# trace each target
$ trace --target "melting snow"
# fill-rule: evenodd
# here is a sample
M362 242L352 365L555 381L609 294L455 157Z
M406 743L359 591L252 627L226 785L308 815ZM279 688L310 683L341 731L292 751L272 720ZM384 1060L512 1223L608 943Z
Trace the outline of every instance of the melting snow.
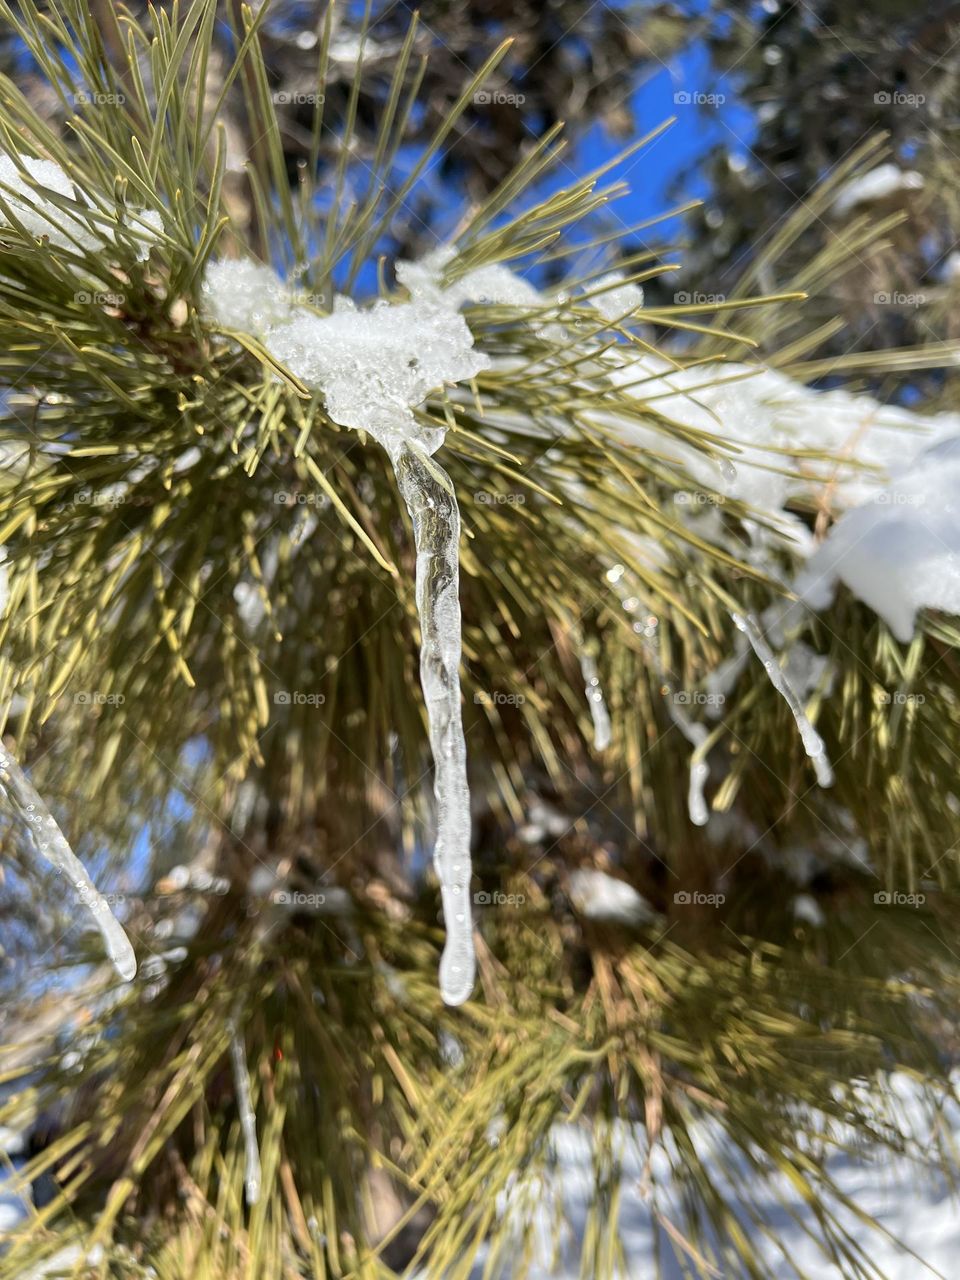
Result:
M0 192L25 230L32 235L46 238L57 247L76 250L78 245L85 249L96 249L114 237L107 223L96 223L96 229L80 214L73 214L43 195L44 188L79 205L94 209L62 168L52 161L21 155L0 154ZM155 211L140 212L133 210L127 226L139 239L138 256L145 259L149 251L149 243L162 227L162 220ZM0 220L6 221L4 213L0 209ZM34 185L20 171L24 169Z
M606 321L616 321L641 308L644 302L643 289L638 285L625 282L621 272L611 272L590 283L588 300Z
M928 449L871 500L842 515L797 582L798 593L812 608L823 608L831 602L835 583L840 580L884 620L898 640L909 643L914 631L917 611L927 606L953 615L960 612L960 435Z
M852 179L841 188L833 203L833 212L842 216L858 205L887 197L901 190L921 190L924 184L922 174L913 170L902 171L895 163L889 162L880 165L868 172Z

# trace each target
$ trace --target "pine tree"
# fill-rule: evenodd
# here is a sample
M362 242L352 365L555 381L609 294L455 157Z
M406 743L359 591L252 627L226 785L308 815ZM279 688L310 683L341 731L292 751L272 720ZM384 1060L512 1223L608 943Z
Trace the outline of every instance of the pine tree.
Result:
M10 898L29 930L8 933L7 980L26 994L7 1014L9 1099L0 1118L45 1134L17 1178L33 1187L38 1210L11 1238L0 1268L8 1276L64 1253L79 1274L180 1277L390 1276L411 1264L430 1276L525 1273L563 1127L589 1134L595 1193L580 1250L583 1275L612 1276L624 1262L617 1217L625 1195L643 1196L663 1241L692 1275L768 1275L771 1240L756 1206L773 1185L804 1197L829 1256L850 1277L876 1274L843 1227L827 1156L840 1147L907 1151L893 1075L909 1071L935 1109L944 1095L956 988L953 764L960 749L954 578L932 555L876 584L881 517L893 508L911 537L925 518L949 548L954 416L924 417L809 384L836 374L909 373L956 356L944 346L824 360L824 328L804 331L802 301L834 280L844 250L824 247L776 295L758 296L754 268L722 302L645 305L642 289L670 268L653 249L623 255L593 220L622 189L598 171L536 203L523 197L562 155L558 128L549 129L431 257L407 264L383 254L399 209L506 52L495 50L463 88L405 180L394 166L417 95L414 25L395 54L372 160L359 187L349 145L364 72L362 57L340 120L324 115L332 21L320 32L311 127L293 189L259 34L270 8L238 11L232 63L213 57L218 8L208 0L99 27L79 1L0 3L0 13L35 59L64 113L60 133L6 76L0 98L0 321L6 603L0 624L4 843ZM453 768L461 714L472 796L472 881L428 869L437 830L463 816ZM437 971L458 888L474 924L476 986L441 997ZM231 212L223 111L258 127L245 176L250 220ZM786 256L843 183L879 157L871 143L780 228L774 250ZM92 913L125 968L113 907L140 963L134 982L118 984L88 923ZM938 451L890 486L881 465L915 455L923 429ZM722 1185L700 1148L705 1128L726 1140ZM463 662L453 654L456 505ZM103 890L101 899L73 873L59 829ZM66 970L44 1002L34 988L56 959ZM631 1150L643 1169L639 1187L621 1178ZM543 267L565 272L561 288L537 284ZM57 856L73 887L46 874Z

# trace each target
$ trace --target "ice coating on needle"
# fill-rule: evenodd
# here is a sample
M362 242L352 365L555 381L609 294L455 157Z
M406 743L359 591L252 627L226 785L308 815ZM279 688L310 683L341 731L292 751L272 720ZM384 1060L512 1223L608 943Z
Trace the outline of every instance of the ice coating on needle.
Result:
M368 432L384 446L413 439L431 455L443 442L444 430L419 425L412 410L445 384L468 380L489 366L489 359L474 348L472 334L453 297L424 285L407 304L382 301L360 309L347 298L336 298L333 313L324 316L298 303L272 269L240 259L210 263L202 287L204 312L221 327L250 333L264 341L270 352L306 385L322 390L327 414L339 425Z
M738 629L745 634L757 656L760 660L771 682L787 703L797 725L805 751L813 763L818 782L821 787L830 787L833 782L833 774L823 741L807 717L799 696L784 672L767 642L755 618L751 615L742 616L733 612L732 617Z
M33 843L41 855L71 882L76 893L77 900L91 915L102 936L106 952L121 979L131 981L137 972L136 957L128 937L70 846L55 820L18 764L5 750L0 749L0 788L29 827Z
M251 1206L259 1201L261 1189L261 1165L256 1132L256 1115L252 1104L249 1077L243 1041L236 1022L232 1017L229 1021L229 1035L230 1053L236 1101L244 1140L245 1158L245 1193L247 1204Z

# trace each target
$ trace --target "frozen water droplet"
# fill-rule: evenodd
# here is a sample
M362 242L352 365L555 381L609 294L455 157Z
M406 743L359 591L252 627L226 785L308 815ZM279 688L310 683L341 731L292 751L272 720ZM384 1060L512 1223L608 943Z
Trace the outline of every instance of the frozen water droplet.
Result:
M581 651L580 662L582 675L585 682L585 690L593 723L594 735L594 749L603 752L610 744L612 733L611 722L602 690L595 660L590 654Z
M703 826L707 824L709 815L704 795L704 788L709 776L709 767L703 762L695 763L691 762L690 769L688 796L688 813L691 821L694 825Z

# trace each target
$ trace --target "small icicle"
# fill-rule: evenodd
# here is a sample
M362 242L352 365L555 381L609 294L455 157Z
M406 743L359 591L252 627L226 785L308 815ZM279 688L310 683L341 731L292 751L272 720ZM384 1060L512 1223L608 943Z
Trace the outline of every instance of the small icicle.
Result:
M33 842L41 855L72 882L78 898L91 914L102 936L106 952L121 979L131 982L137 971L136 957L128 937L70 846L55 820L18 764L7 752L0 750L0 786L14 807L28 824Z
M594 733L594 747L598 752L603 751L611 744L611 723L600 680L596 663L592 655L582 650L580 657L581 670L585 683L585 691L593 723Z
M446 936L439 972L440 993L446 1004L458 1005L470 998L476 976L470 901L470 800L466 767L466 748L462 725L459 669L461 657L461 618L459 600L459 552L460 518L454 487L446 472L409 440L384 440L396 474L398 487L413 523L416 552L416 599L421 631L420 677L427 710L430 742L434 760L437 831L434 863L440 883Z
M753 615L742 616L734 612L731 616L736 626L747 638L764 667L771 682L787 703L798 727L804 748L813 763L818 783L822 788L831 786L834 779L831 765L827 755L824 742L807 717L800 698L778 663L759 626Z
M252 1104L244 1044L236 1021L232 1016L228 1022L230 1042L230 1053L237 1106L244 1140L245 1156L245 1193L247 1204L253 1206L259 1201L261 1188L261 1168L256 1129L256 1117Z
M688 812L690 820L694 825L705 826L709 819L709 813L704 794L704 789L709 776L709 767L705 760L697 755L709 736L709 731L705 725L692 721L675 703L672 689L666 685L667 708L671 718L694 748L690 758L688 796Z
M698 826L705 826L709 819L709 809L705 799L704 790L709 777L709 764L697 753L709 736L709 730L704 725L691 721L675 702L672 686L665 682L662 687L670 717L694 749L690 759L687 803L690 822ZM657 646L652 637L653 628L641 631L639 623L634 625L637 633L643 635L645 647L651 661L661 679L665 681L665 674L660 660ZM639 600L626 594L627 587L618 588L623 606L633 613L639 605ZM607 571L607 580L616 587L624 576L623 566L618 564ZM653 616L652 621L655 627L658 620Z

